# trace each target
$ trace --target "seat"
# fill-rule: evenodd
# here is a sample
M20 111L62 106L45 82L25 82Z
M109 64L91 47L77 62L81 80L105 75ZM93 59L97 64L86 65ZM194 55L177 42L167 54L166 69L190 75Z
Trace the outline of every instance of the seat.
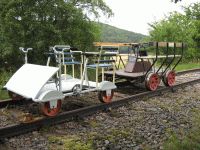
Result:
M93 69L98 68L108 68L113 66L113 63L115 63L115 61L116 60L112 59L112 55L113 56L116 54L112 54L108 53L108 54L101 50L96 56L94 59L92 64L88 64L87 67L88 68L95 68Z
M128 62L126 66L125 65L125 70L123 71L128 72L133 72L136 62L137 58L134 56L129 56L128 58Z
M103 68L111 67L113 65L111 64L90 64L92 65L87 65L88 68L94 68L98 67Z
M125 72L130 73L134 73L145 72L151 67L151 63L148 61L143 61L145 60L139 61L136 60L138 59L134 56L129 56L128 62L126 66L125 67L124 73Z
M67 49L63 51L62 56L62 63L64 66L64 74L67 75L67 65L71 65L72 67L72 75L74 79L75 76L75 66L73 65L80 65L80 77L82 74L82 62L80 61L75 60L74 53L71 49Z

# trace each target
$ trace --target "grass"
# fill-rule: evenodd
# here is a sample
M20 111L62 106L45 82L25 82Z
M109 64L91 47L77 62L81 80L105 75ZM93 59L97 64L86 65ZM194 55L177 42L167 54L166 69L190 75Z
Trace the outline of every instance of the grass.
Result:
M48 137L48 140L50 144L49 147L50 150L59 150L57 149L64 150L90 150L94 149L92 147L92 142L90 141L86 142L86 143L82 141L79 137L75 136L69 136L71 137L64 136L58 137L60 136L52 136Z
M193 112L193 125L189 132L185 135L178 136L177 134L173 133L171 133L171 137L165 142L164 146L164 150L199 150L200 148L200 114L200 110L196 110L194 111Z
M200 63L180 63L182 64L178 64L178 66L176 68L177 71L187 70L196 68L200 68Z
M107 140L111 143L116 144L119 139L129 138L131 135L132 134L130 128L126 128L120 129L112 128L106 133L108 134L97 132L93 132L81 133L81 135L76 134L72 135L65 135L67 134L62 135L58 135L52 134L54 135L48 135L48 146L49 150L91 150L96 149L96 144L100 142L105 142L103 141ZM45 131L46 133L46 128Z
M197 63L191 62L187 62L189 63L180 63L176 66L175 70L178 71L180 71L192 69L200 68L200 62L195 62ZM156 67L158 67L162 64L158 62L157 64L156 62ZM173 68L173 65L172 66Z

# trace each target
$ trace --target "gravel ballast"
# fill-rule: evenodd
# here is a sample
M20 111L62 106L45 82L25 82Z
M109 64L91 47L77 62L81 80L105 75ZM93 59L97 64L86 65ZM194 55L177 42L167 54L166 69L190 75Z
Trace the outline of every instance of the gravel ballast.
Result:
M0 145L0 149L65 149L69 149L73 147L75 149L96 149L100 150L111 149L111 150L124 149L130 150L135 149L137 150L142 149L163 149L164 142L174 133L180 136L186 135L193 125L193 114L195 110L200 108L200 92L199 94L200 84L189 86L172 93L170 92L151 98L147 98L141 101L130 103L125 106L114 109L111 109L106 112L100 112L90 116L51 127L46 127L38 131L34 131L34 132L4 140Z

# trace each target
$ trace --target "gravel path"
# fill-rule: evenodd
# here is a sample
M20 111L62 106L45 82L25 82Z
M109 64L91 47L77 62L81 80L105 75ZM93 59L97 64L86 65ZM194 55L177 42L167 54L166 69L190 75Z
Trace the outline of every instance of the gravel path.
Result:
M199 109L200 107L200 92L199 94L200 84L188 87L179 90L174 93L168 93L149 99L147 98L140 102L130 103L125 106L110 110L106 112L102 112L83 118L52 127L48 127L44 128L39 131L35 131L31 133L8 139L7 139L0 144L0 150L18 149L22 150L33 149L67 149L81 149L116 150L125 149L129 150L136 149L136 150L143 149L163 149L163 143L170 137L171 133L176 133L180 136L185 135L192 126L192 117L194 110Z

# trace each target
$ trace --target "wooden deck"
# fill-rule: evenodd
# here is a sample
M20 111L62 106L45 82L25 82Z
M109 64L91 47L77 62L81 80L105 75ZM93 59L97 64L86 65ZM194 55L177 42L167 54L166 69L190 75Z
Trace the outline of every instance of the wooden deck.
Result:
M172 55L167 55L169 56L163 55L158 55L157 58L168 58L166 57L170 58L177 57L175 58L180 57L182 56L180 55L174 55L176 56ZM155 59L157 57L155 56L139 56L138 59Z
M131 78L136 78L144 76L146 72L142 72L132 73L126 72L123 70L117 70L115 74L117 76ZM105 71L105 73L103 74L108 75L113 75L113 71Z

